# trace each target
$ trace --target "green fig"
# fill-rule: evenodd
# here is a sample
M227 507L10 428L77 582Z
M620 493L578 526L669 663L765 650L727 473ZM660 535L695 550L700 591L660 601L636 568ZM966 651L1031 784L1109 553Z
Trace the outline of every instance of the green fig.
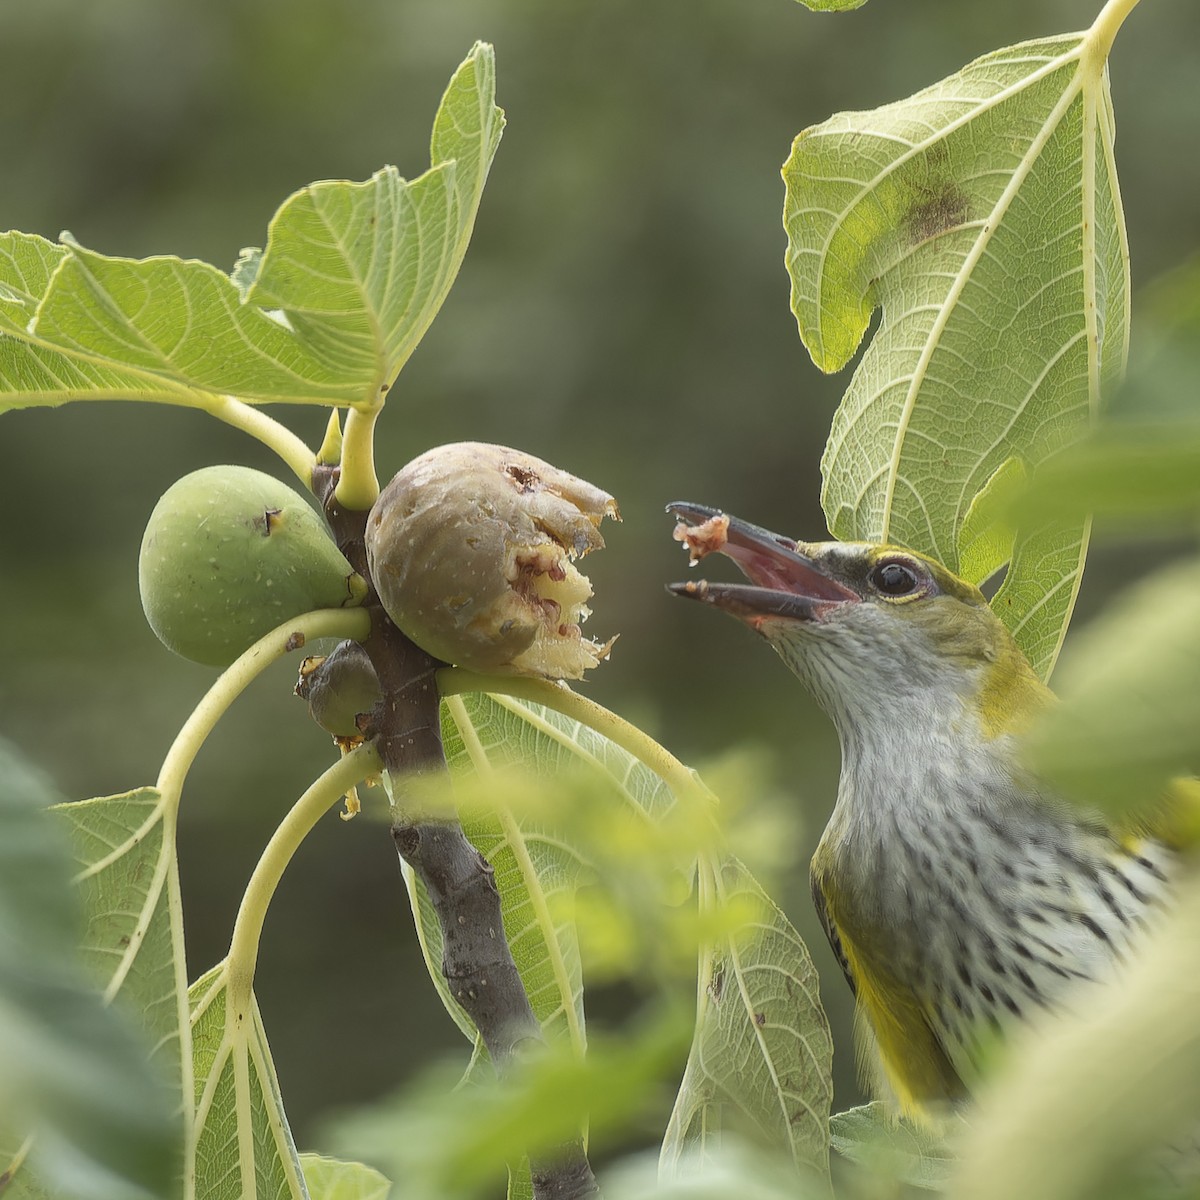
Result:
M268 474L240 466L215 466L196 471L175 482L158 501L150 517L140 550L139 579L143 607L152 630L167 647L192 661L224 668L277 625L311 610L360 604L367 586L336 547L322 519L302 496Z
M350 739L362 735L356 717L371 712L381 696L381 688L374 668L366 652L358 642L345 639L325 658L308 658L301 664L300 677L295 689L296 694L307 701L310 714L317 724L339 739Z
M619 519L614 498L594 486L521 451L491 444L460 443L432 449L406 465L383 490L367 517L366 547L372 579L386 613L412 641L434 657L475 671L578 680L607 655L613 642L597 643L582 636L580 625L588 616L592 588L572 560L604 545L598 528L605 515Z

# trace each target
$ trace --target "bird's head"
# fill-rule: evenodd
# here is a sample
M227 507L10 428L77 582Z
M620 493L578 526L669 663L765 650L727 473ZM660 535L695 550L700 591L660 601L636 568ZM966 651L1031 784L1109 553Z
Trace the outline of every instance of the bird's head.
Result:
M738 618L767 639L844 732L877 722L912 722L922 713L955 711L955 705L978 715L981 734L987 738L1020 730L1050 695L978 588L962 580L933 559L898 546L839 542L797 542L704 506L676 502L667 508L679 520L675 536L689 548L693 563L716 551L737 563L750 584L697 581L669 585L672 592L710 604Z

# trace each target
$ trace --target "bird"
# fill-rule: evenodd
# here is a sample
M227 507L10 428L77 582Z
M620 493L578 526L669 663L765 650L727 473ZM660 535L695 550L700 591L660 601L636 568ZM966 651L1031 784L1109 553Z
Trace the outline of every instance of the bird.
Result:
M1055 700L980 590L926 555L895 545L840 541L802 542L766 530L712 508L680 501L667 507L694 563L714 552L733 559L749 583L694 581L669 585L669 590L732 615L767 640L831 719L841 744L838 796L809 868L813 902L831 948L856 999L859 1059L869 1087L902 1115L927 1125L962 1111L1006 1037L1042 1012L1068 1009L1087 984L1113 977L1134 955L1147 930L1169 906L1181 858L1169 837L1117 825L1064 799L1022 763L1020 738Z

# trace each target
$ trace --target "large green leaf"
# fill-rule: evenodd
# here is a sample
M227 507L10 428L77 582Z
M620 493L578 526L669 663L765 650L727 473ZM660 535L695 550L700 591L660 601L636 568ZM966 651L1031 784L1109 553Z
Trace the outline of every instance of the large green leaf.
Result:
M123 1007L142 1025L153 1048L153 1057L178 1087L189 1077L188 1050L185 1030L187 1014L183 999L186 983L183 931L174 836L176 807L154 788L143 788L124 794L57 806L56 811L69 826L79 868L76 880L82 896L86 920L80 951L110 1000L120 994Z
M252 994L239 1000L232 993L224 962L197 980L190 990L192 1041L195 1059L195 1152L192 1167L196 1200L308 1200L305 1176L292 1139L258 1006Z
M261 308L243 302L230 278L216 267L200 261L163 256L140 260L106 256L73 244L58 269L32 323L29 341L36 346L60 351L71 359L127 369L161 382L161 391L229 393L253 402L289 400L344 404L363 399L367 371L347 376L293 330Z
M1113 158L1113 121L1105 65L1110 26L1083 34L1031 42L989 54L911 98L868 112L844 113L799 134L784 170L793 306L806 347L822 370L838 370L854 355L877 306L883 314L834 420L823 463L823 504L832 532L840 538L898 542L934 555L953 569L968 568L974 582L1004 564L975 554L964 559L960 533L974 498L1004 463L1013 458L1030 468L1085 431L1105 389L1124 369L1128 327L1128 276L1125 234ZM998 610L1040 672L1050 673L1072 610L1087 542L1086 521L1067 528L1023 530L996 604Z
M602 862L596 876L607 888L631 860L638 875L654 874L676 881L709 846L701 815L677 799L658 774L594 729L544 706L507 696L471 694L450 698L443 713L443 736L458 790L468 797L493 795L493 804L467 804L463 826L496 867L507 931L537 1014L552 1032L566 1033L581 1048L583 1036L578 948L573 914L584 920L588 910L570 905L570 893ZM704 979L696 1035L663 1161L680 1162L694 1142L710 1146L721 1128L751 1127L806 1171L827 1171L831 1047L827 1024L817 998L816 977L802 940L741 864L728 858L718 867L705 867L701 918L676 940L695 947L698 933L704 944ZM430 973L463 1031L472 1036L470 1024L447 996L440 977L441 942L436 920L418 886L412 894ZM669 886L655 895L631 893L638 922L653 927ZM545 794L549 802L531 809L507 803L504 780L513 772L522 796ZM585 797L571 781L582 771L603 785ZM669 958L659 933L656 969Z
M367 399L390 384L438 311L463 260L485 181L503 129L503 113L494 105L495 71L492 47L478 43L452 78L435 119L431 142L431 170L409 184L388 167L363 184L317 183L290 198L272 221L269 242L246 300L282 311L306 345L313 347L338 375L364 379Z
M50 797L45 783L0 742L0 1191L15 1198L67 1194L78 1200L119 1200L166 1195L175 1177L182 1142L177 1100L147 1063L147 1046L124 1015L109 1009L80 966L75 949L79 909L71 888L68 842L45 809ZM27 1165L14 1170L21 1145L29 1133L35 1133Z
M70 255L68 247L54 244L38 236L9 232L0 235L0 410L34 404L52 405L80 397L103 398L165 399L187 404L186 390L144 373L130 365L86 356L73 356L45 346L29 337L29 328L57 270Z
M705 1153L732 1131L751 1136L788 1155L797 1168L821 1176L827 1174L832 1047L828 1024L819 1000L817 976L803 940L738 860L701 865L704 904L725 914L732 921L726 932L706 945L702 964L695 1038L662 1148L661 1163L668 1173L676 1173L694 1152Z
M55 244L39 236L9 231L0 235L0 332L22 336L37 311L37 307L48 288L53 275L69 252L66 247Z
M494 61L491 47L479 43L452 77L434 122L431 169L410 183L388 166L363 183L336 181L317 183L288 198L271 223L265 252L244 257L232 279L206 263L163 256L140 260L104 256L67 241L62 247L17 234L0 243L0 409L113 396L201 405L207 395L232 394L251 403L286 401L338 405L376 405L438 311L462 261L504 117L494 103Z

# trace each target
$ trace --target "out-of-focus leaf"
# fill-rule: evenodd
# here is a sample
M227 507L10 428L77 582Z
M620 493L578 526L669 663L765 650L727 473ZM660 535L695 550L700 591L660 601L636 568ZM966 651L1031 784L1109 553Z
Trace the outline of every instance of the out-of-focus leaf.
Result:
M493 1074L453 1087L454 1070L436 1069L395 1098L337 1122L329 1138L342 1152L378 1163L392 1178L403 1181L403 1200L462 1200L492 1193L507 1164L521 1160L525 1152L544 1157L576 1136L582 1123L589 1122L592 1149L635 1127L659 1101L663 1078L686 1046L688 1030L683 1014L673 1014L618 1038L601 1035L585 1060L575 1055L570 1046L562 1043L531 1054L499 1080Z
M1200 372L1200 255L1193 255L1140 288L1135 305L1138 312L1137 336L1132 342L1127 380L1114 398L1113 413L1136 420L1195 421L1195 382Z
M842 1156L890 1180L895 1180L927 1190L943 1191L957 1159L943 1138L898 1116L883 1103L877 1101L834 1115L830 1121L831 1146Z
M978 585L1011 560L1015 543L1016 531L1005 509L1008 500L1022 485L1027 477L1023 462L1016 457L1005 460L974 498L958 530L959 575Z
M573 915L575 890L590 874L582 839L570 836L571 820L561 805L509 809L502 803L470 804L469 795L501 797L514 773L522 788L552 797L563 792L564 780L588 770L612 805L630 809L645 828L664 817L675 805L667 785L633 757L595 731L542 706L507 697L474 693L449 698L443 707L443 738L450 770L469 799L467 809L460 814L466 834L493 866L509 943L535 1013L552 1040L565 1036L581 1052L585 1044L580 953ZM441 972L441 934L435 913L418 881L405 869L427 967L448 1011L469 1039L475 1037L474 1027L447 991Z
M730 932L706 946L702 963L696 1029L685 1073L662 1147L661 1160L665 1174L673 1173L693 1149L704 1153L730 1131L751 1137L787 1154L799 1170L823 1177L828 1171L829 1109L832 1096L830 1031L818 995L818 978L803 940L739 861L731 859L702 867L702 897L734 918Z
M1113 523L1145 523L1147 517L1161 517L1175 513L1193 520L1200 511L1200 422L1121 423L1108 423L1041 464L1027 488L1010 498L1009 519L1023 523L1054 518L1077 521L1092 513Z
M258 1007L252 993L246 1003L232 1003L227 971L223 962L206 973L190 989L192 1041L195 1059L195 1137L194 1180L197 1200L242 1200L247 1197L295 1200L308 1200L304 1173L294 1145Z
M469 693L448 698L443 708L443 736L464 831L495 869L507 936L532 1005L551 1042L563 1040L581 1054L585 1045L579 927L588 930L602 970L611 967L619 945L626 951L625 974L634 973L643 955L651 956L656 969L670 971L674 957L696 944L700 926L677 908L703 831L691 827L663 779L597 731L541 705L506 696ZM441 972L441 936L438 920L419 881L404 867L428 971L446 1007L467 1038L476 1039L474 1027L449 993ZM521 1200L531 1194L527 1161L519 1154L511 1170L509 1200ZM598 883L581 897L578 890L584 882ZM679 934L664 946L667 930Z
M167 1195L178 1173L182 1138L178 1092L172 1092L148 1063L149 1048L122 1014L107 1008L80 965L75 947L80 915L71 891L68 843L45 808L54 799L44 781L27 767L7 745L0 742L0 1179L7 1183L6 1195L35 1198L45 1190L84 1200L126 1200ZM7 1179L24 1138L35 1133L28 1160Z
M1030 42L989 54L915 96L872 111L841 114L798 135L784 170L793 307L805 345L822 370L839 370L855 353L877 306L883 317L836 414L823 463L825 512L835 537L903 543L960 569L960 532L976 496L1007 459L1018 458L1032 467L1083 432L1104 391L1123 371L1128 324L1126 243L1113 159L1113 118L1104 63L1110 27L1083 34ZM1050 673L1071 613L1086 545L1086 522L1069 529L1027 533L1011 564L995 605L1040 673Z
M815 1174L798 1177L791 1159L765 1152L762 1146L742 1142L733 1134L720 1141L688 1150L668 1176L662 1173L656 1160L648 1155L616 1163L602 1172L599 1179L605 1200L795 1200L829 1200L829 1181Z
M318 1155L306 1153L299 1156L311 1200L386 1200L391 1190L391 1183L378 1172L359 1163L344 1162Z
M977 1200L1122 1200L1134 1196L1195 1195L1195 1134L1200 1125L1200 980L1200 877L1183 879L1175 908L1139 953L1135 967L1107 986L1089 989L1070 1016L1063 1014L1029 1030L1011 1046L962 1139L960 1166L949 1181L949 1194ZM1168 1173L1176 1169L1189 1184L1167 1189Z
M1028 754L1032 767L1051 783L1086 804L1122 813L1153 808L1172 775L1197 773L1200 758L1200 562L1190 561L1156 573L1132 588L1071 643L1058 685L1062 703L1048 711L1029 736Z
M378 403L439 309L465 254L486 176L503 127L503 115L494 103L494 59L491 47L480 43L454 73L434 121L431 168L411 183L387 166L365 182L330 181L313 184L287 199L271 222L266 251L244 253L232 279L211 265L164 255L142 260L103 256L67 240L62 247L17 233L0 242L0 409L116 397L196 405L212 394L231 394L251 403L279 401L337 405Z

